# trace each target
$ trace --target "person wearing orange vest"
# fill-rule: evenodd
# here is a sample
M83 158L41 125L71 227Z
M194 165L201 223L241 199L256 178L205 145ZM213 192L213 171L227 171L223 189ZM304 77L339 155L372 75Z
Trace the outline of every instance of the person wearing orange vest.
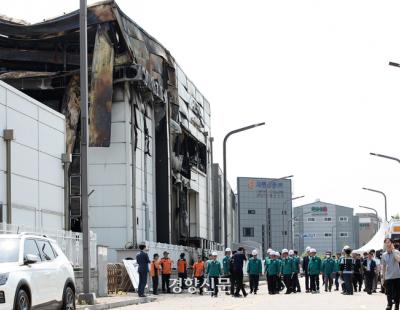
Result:
M160 270L161 268L159 259L159 255L157 253L153 255L153 259L150 265L150 275L152 279L153 287L153 293L154 295L158 295L158 291L159 277Z
M198 258L197 262L194 263L193 268L193 276L197 281L197 287L199 290L199 294L202 295L203 295L203 289L204 277L205 267L204 262L201 255L199 255Z
M171 293L169 282L170 282L170 278L172 271L172 267L173 263L168 256L169 253L166 251L163 252L163 257L160 261L160 265L162 268L162 291L163 293L168 292L166 293Z
M184 289L186 288L185 281L187 277L187 262L185 258L185 253L181 253L180 255L180 259L178 259L177 264L178 278L180 279L181 283L181 288Z

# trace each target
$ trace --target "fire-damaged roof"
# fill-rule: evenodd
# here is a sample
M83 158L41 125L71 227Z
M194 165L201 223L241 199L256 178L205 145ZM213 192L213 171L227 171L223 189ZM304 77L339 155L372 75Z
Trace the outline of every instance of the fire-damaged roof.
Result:
M155 104L169 104L171 108L170 113L171 119L183 126L196 138L204 142L202 135L210 125L210 108L207 101L181 70L168 50L121 11L114 0L99 2L88 7L87 17L88 33L88 59L90 66L90 108L89 119L90 129L89 140L91 146L110 146L111 110L113 84L127 80L134 81L137 88L144 92L150 93ZM38 23L31 24L0 15L0 78L15 87L31 93L33 96L39 92L48 91L46 99L56 96L63 97L61 110L70 112L71 107L79 110L78 98L79 93L79 63L79 10ZM74 98L75 102L70 102Z

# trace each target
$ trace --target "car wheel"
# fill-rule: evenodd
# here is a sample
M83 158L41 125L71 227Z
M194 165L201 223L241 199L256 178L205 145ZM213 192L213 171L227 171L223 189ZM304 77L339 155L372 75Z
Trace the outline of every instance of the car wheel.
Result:
M16 302L16 310L29 310L30 308L30 302L28 294L22 289L18 291Z
M70 286L67 286L64 292L63 301L63 310L75 310L75 294L73 290Z

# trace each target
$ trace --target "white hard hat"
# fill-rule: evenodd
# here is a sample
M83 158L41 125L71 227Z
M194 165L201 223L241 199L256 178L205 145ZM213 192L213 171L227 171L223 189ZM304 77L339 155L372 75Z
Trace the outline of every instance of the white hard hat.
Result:
M230 248L226 248L225 251L226 252L231 252L231 249Z
M294 255L294 251L293 250L289 250L289 255Z
M269 253L273 252L273 251L270 247L267 251L267 253Z
M214 251L213 253L212 251L212 256L218 256L218 253Z
M257 250L253 250L252 253L253 257L254 256L258 254Z
M316 249L312 248L310 249L310 253L316 253L317 252Z
M347 245L345 246L344 246L343 250L346 250L351 248Z
M277 252L273 251L271 251L271 255L273 256L277 256L279 254Z
M276 256L280 257L282 255L278 252L274 252L276 253Z
M286 249L283 249L282 252L282 254L290 252Z
M306 248L306 252L310 252L311 248L312 247L307 246Z

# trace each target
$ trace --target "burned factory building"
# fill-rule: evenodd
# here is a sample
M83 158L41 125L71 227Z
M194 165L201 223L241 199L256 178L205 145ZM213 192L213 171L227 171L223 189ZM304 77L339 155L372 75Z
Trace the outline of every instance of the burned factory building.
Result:
M215 247L212 214L212 142L210 124L210 105L194 84L190 81L169 52L162 45L122 12L114 1L103 1L88 7L89 117L89 151L88 155L90 228L97 234L98 241L113 250L144 241L150 241L205 248ZM66 120L66 153L71 154L72 162L66 164L69 181L65 187L65 201L69 206L70 214L65 229L81 230L80 181L80 95L79 72L79 11L35 24L30 24L2 16L0 20L0 79L64 115Z

